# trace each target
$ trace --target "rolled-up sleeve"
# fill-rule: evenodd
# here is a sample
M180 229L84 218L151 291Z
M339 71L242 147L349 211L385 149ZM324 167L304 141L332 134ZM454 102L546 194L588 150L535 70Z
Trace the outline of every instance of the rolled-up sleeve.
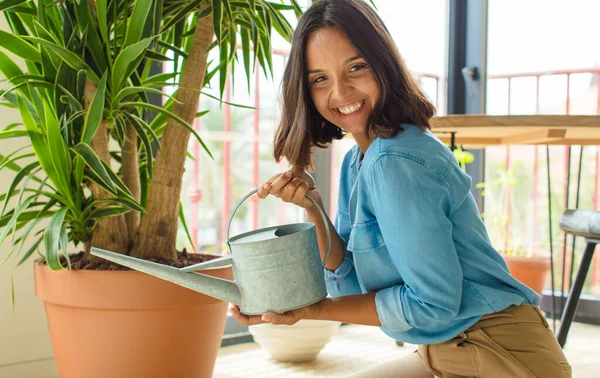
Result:
M405 332L412 328L427 328L449 323L457 316L460 307L462 294L462 272L452 235L452 224L449 218L453 205L452 194L444 177L444 172L437 173L419 162L403 156L390 154L379 157L371 168L370 174L373 210L388 251L395 266L403 280L403 284L379 290L376 295L376 307L383 327L395 332Z

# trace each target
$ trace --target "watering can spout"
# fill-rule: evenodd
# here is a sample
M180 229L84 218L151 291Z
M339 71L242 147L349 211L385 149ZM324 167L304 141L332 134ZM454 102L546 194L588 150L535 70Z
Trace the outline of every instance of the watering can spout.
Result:
M236 283L232 281L195 272L185 268L181 269L109 251L93 247L91 247L91 254L119 264L157 277L230 303L241 305L241 296L240 291ZM195 270L225 266L229 257L224 257L200 264L194 265Z

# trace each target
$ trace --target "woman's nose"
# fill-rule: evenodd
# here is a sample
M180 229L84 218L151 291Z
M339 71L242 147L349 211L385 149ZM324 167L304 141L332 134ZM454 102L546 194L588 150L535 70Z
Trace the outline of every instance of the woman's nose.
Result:
M347 80L341 79L337 80L333 86L332 91L332 98L336 100L343 100L347 98L350 93L351 93L352 89Z

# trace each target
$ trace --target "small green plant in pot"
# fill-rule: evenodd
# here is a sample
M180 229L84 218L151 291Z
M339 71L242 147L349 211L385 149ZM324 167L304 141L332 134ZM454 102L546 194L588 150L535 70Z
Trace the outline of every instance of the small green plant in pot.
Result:
M0 261L21 265L39 251L42 264L36 264L36 293L45 302L49 325L52 329L54 351L60 377L127 376L210 376L225 321L226 303L209 300L200 306L205 297L132 271L105 271L117 268L88 254L91 246L175 265L189 265L195 256L176 252L176 236L181 215L180 196L188 142L191 135L203 142L190 125L197 116L200 92L216 74L222 94L228 73L239 58L249 79L255 61L267 72L271 67L271 28L290 41L292 30L282 11L302 13L296 1L286 4L265 1L196 0L192 1L140 0L133 2L114 0L50 1L0 0L0 8L11 30L0 32L0 71L7 80L0 93L2 105L20 113L21 122L0 128L0 139L16 139L21 147L0 153L0 174L10 170L14 178L0 200ZM96 309L107 317L91 318L78 326L82 313L77 313L69 320L60 315L67 309ZM174 63L174 72L156 72L152 67L169 60ZM147 97L151 95L165 96L168 100L163 106L152 105ZM121 340L138 338L144 344L134 347ZM218 47L218 59L208 63L208 53ZM197 345L210 334L213 339L206 348ZM171 97L162 92L165 86L176 88ZM169 326L169 337L180 338L166 341L163 328ZM69 256L69 246L81 252ZM104 350L93 349L95 344L104 344ZM157 299L159 292L167 298L162 302ZM211 313L211 320L198 318ZM188 317L180 317L185 307ZM164 349L160 344L174 345Z

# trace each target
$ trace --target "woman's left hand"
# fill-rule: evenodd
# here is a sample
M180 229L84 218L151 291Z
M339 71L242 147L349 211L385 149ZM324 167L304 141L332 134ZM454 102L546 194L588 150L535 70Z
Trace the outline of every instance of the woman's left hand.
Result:
M233 317L243 325L248 326L265 323L268 323L276 325L292 325L302 319L308 319L313 318L317 312L321 302L303 307L295 310L287 311L283 313L266 313L262 315L246 315L241 312L239 306L234 305L229 306Z

